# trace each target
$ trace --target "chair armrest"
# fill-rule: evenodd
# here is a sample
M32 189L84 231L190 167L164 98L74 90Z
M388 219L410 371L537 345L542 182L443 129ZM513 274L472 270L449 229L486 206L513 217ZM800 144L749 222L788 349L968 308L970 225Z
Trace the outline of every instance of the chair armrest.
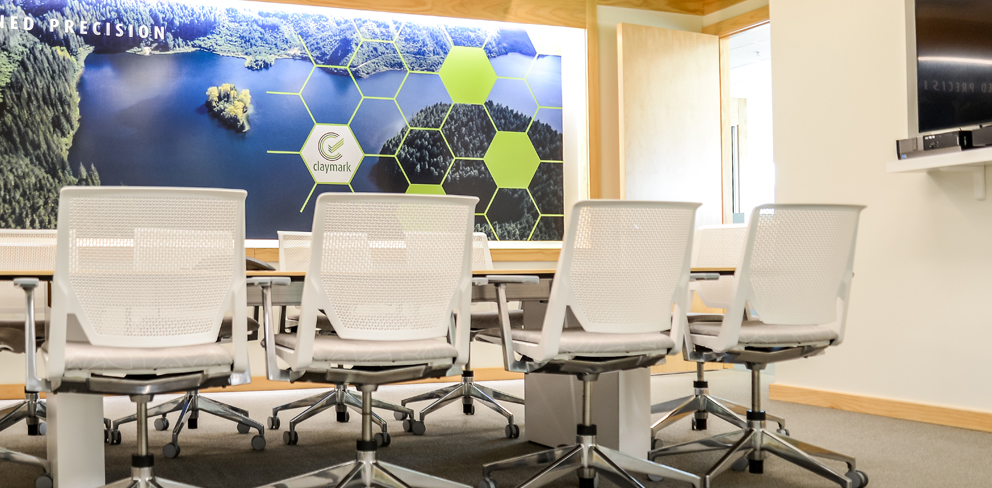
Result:
M474 277L473 276L472 281L473 286L485 286L489 284L489 279L486 277Z
M540 277L533 275L487 275L486 277L490 283L505 283L528 284L540 284Z
M250 286L260 286L263 300L262 325L264 336L264 346L266 357L266 375L268 380L289 382L294 379L290 371L280 370L276 359L274 333L272 322L272 309L271 286L288 286L291 282L290 277L252 277L245 282Z
M25 355L26 367L25 390L35 392L51 391L50 382L40 379L37 374L36 352L37 348L36 343L34 289L40 285L40 280L36 278L18 278L13 280L14 285L23 289L26 296L25 333Z

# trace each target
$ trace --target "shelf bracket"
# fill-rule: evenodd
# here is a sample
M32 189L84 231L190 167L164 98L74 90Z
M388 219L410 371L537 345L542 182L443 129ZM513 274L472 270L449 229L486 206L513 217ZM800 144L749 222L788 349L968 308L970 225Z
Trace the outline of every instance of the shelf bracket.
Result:
M974 198L977 200L985 200L986 196L986 165L978 165L976 166L952 167L943 167L938 170L941 172L968 172L972 174L974 187Z

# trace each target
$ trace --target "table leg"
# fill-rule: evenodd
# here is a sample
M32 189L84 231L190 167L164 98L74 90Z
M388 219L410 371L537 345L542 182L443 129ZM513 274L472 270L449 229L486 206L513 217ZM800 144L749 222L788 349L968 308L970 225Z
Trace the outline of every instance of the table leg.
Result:
M48 458L52 465L52 474L56 488L93 488L102 486L106 483L105 478L103 406L103 395L60 393L47 395L48 432L46 436L48 444Z

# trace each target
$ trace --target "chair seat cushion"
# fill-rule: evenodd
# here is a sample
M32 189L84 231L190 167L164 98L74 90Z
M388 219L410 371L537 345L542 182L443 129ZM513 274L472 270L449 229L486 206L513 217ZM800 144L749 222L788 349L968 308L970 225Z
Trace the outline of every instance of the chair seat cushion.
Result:
M411 362L421 361L426 362L457 357L457 349L445 341L437 340L395 341L378 341L346 340L334 335L317 335L314 342L313 359L319 361L336 362L350 364L356 363ZM297 345L297 334L276 334L275 339L277 346L294 349Z
M688 323L705 322L723 322L724 314L702 313L687 313L687 319Z
M23 322L20 323L20 328L0 326L0 352L5 351L21 354L25 352L25 340L23 328Z
M287 311L287 325L290 327L296 327L300 317L300 310L297 308L289 308ZM317 319L316 328L325 330L332 329L332 327L326 315L322 312L317 314Z
M233 365L234 358L227 348L217 343L177 347L155 348L131 348L96 346L87 343L67 342L65 348L65 366L67 370L110 371L108 370L137 371L175 369L184 369L216 366ZM47 344L42 348L47 352Z
M758 321L747 321L742 324L738 341L742 344L801 344L831 341L837 339L837 333L825 327L814 325L784 325L768 324ZM692 334L708 336L718 336L721 329L721 323L692 323L689 328Z
M233 334L233 318L229 317L225 317L220 327L219 336L222 339L230 339ZM258 331L260 327L259 323L251 317L247 317L247 330L249 334Z
M670 350L676 346L667 333L606 334L589 332L579 329L563 329L559 344L559 352L565 354L631 354L646 353L665 350ZM540 342L542 334L541 330L535 330L513 329L512 338L515 342L519 341L536 345ZM499 333L498 329L492 329L482 333L489 338L488 342L498 341Z
M471 329L478 330L500 327L499 315L496 309L491 311L473 312L471 315ZM523 310L509 310L509 315L511 326L518 327L523 327Z

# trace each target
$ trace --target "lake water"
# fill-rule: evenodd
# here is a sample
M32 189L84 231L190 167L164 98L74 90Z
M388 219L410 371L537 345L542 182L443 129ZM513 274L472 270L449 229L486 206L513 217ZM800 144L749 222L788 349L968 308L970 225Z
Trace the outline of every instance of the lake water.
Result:
M277 230L310 230L312 221L312 200L305 213L299 212L312 188L313 180L299 155L266 154L268 150L299 151L314 124L299 96L265 94L269 91L297 92L313 67L308 61L278 60L270 70L252 71L244 68L242 59L219 56L204 51L169 55L93 54L87 57L85 70L79 84L81 122L68 157L74 171L81 163L97 167L103 185L134 185L239 188L247 190L247 237L252 238L275 238ZM252 96L251 131L241 134L226 128L207 114L204 104L208 87L232 82L240 89L250 89ZM328 112L326 105L333 96L314 103L322 114ZM348 78L314 72L325 81Z

